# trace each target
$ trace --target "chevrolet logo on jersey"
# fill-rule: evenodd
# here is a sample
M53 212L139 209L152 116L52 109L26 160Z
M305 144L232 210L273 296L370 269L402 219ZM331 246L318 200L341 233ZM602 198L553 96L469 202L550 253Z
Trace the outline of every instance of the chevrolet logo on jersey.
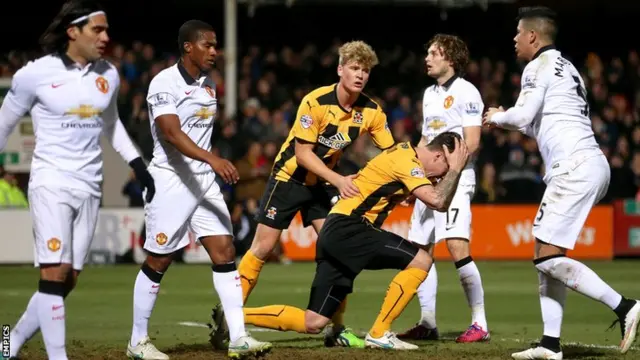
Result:
M344 148L350 144L351 140L347 134L338 133L328 138L321 135L318 138L318 142L328 147L333 149L340 150Z
M205 107L203 107L199 109L194 115L200 118L201 119L207 119L214 116L215 115L215 111L212 111Z
M446 122L444 122L438 119L436 119L431 121L430 121L427 126L427 127L436 131L446 126Z
M80 107L68 110L65 114L66 115L75 115L81 118L91 118L95 116L99 115L103 112L101 110L97 109L90 105L80 105Z

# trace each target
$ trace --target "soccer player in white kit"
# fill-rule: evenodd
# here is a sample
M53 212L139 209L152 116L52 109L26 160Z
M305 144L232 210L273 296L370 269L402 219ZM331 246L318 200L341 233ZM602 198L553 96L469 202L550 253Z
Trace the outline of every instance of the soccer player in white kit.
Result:
M217 39L213 27L203 21L189 20L179 28L178 41L181 57L177 64L162 71L151 80L147 98L151 120L151 131L154 141L153 158L148 170L156 181L157 193L154 200L145 204L145 220L147 232L144 247L148 255L137 276L134 288L133 321L132 333L127 349L127 356L139 359L169 359L167 355L157 350L148 337L148 321L158 295L161 280L171 263L175 252L189 245L188 229L194 233L197 240L207 251L213 263L213 283L225 313L230 335L228 354L231 358L240 358L250 355L261 355L271 350L272 344L258 341L247 334L244 327L243 300L240 277L236 268L230 215L219 186L215 181L216 174L232 185L239 180L237 169L228 161L211 153L212 132L217 110L216 86L208 75L215 63Z
M514 39L517 57L528 62L521 79L521 91L516 105L505 111L501 108L490 108L485 115L483 123L513 130L518 130L536 139L545 164L545 181L547 187L534 220L532 232L536 239L534 264L538 272L540 304L544 326L543 336L538 346L511 355L515 359L542 359L561 360L563 355L559 340L567 288L601 302L613 310L621 324L622 338L619 351L626 353L635 339L640 318L640 302L623 297L602 280L597 274L585 265L566 256L567 250L572 250L591 209L606 194L610 180L610 168L606 158L595 139L591 124L584 82L575 67L553 45L557 29L554 13L549 8L535 7L531 8L521 8L516 35Z
M20 349L37 331L41 330L48 358L56 360L67 359L65 344L65 298L74 287L82 269L94 235L101 195L102 173L102 150L100 146L100 136L105 135L117 151L131 166L146 189L149 200L153 198L154 188L153 181L119 118L117 106L119 75L115 67L101 58L108 41L106 15L95 1L67 1L40 40L46 55L28 63L13 76L11 88L0 109L0 150L4 148L8 137L22 116L28 112L31 116L36 140L29 182L28 196L35 240L35 264L40 267L40 279L38 289L31 298L25 312L11 332L10 341L10 357L16 357Z
M458 133L462 136L468 148L470 159L461 176L455 195L447 212L439 212L429 208L419 200L415 202L408 239L424 248L432 257L434 246L440 241L445 240L457 270L472 313L471 325L455 341L460 342L475 342L489 339L489 335L484 307L484 293L480 273L470 254L471 202L475 189L475 173L472 155L478 150L481 133L483 103L479 93L475 86L461 77L468 63L469 51L464 41L454 35L438 34L429 41L425 61L427 75L437 80L437 84L431 86L425 90L423 101L423 123L422 136L419 146L428 143L439 134L449 131ZM421 319L417 325L397 337L403 339L426 340L435 340L439 337L436 325L436 312L437 274L434 262L427 278L418 289L418 297L421 308Z

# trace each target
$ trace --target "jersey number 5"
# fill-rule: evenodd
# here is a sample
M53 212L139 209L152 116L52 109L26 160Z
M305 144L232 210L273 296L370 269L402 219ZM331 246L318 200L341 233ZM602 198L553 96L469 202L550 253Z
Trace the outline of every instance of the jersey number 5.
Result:
M584 100L585 104L584 109L580 111L583 116L589 116L589 106L587 100L585 91L582 87L580 83L580 79L576 76L573 76L573 80L575 81L576 85L576 89L578 96L579 96Z

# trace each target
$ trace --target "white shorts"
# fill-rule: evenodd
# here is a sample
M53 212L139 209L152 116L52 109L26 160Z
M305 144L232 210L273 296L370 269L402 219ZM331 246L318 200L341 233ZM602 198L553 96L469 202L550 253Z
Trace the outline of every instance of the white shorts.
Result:
M467 185L459 184L451 203L448 212L441 212L430 209L425 204L418 200L416 200L411 220L411 225L408 236L409 240L421 245L434 244L439 242L444 239L455 238L470 239L471 223L471 201L475 191L475 185Z
M65 263L72 264L73 269L82 270L92 242L98 217L100 198L83 191L69 189L40 186L28 189L28 194L35 244L35 266L42 264L54 264Z
M568 167L568 171L552 177L548 184L539 208L533 223L532 232L533 236L541 241L566 249L572 250L591 210L606 194L610 180L610 168L605 156L600 154L586 158L577 159Z
M154 177L156 191L155 196L150 203L145 204L145 213L146 235L144 249L157 254L168 254L190 245L188 231L193 232L198 242L202 237L221 235L232 235L232 225L228 209L213 172L204 174L191 174L183 177L170 170L149 166L149 172Z

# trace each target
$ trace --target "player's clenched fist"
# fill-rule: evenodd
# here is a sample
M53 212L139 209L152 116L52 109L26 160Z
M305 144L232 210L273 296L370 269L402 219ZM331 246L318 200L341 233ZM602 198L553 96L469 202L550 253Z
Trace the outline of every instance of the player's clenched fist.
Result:
M222 177L225 182L229 184L235 184L239 179L239 175L237 170L233 164L229 161L223 158L215 157L209 163L215 173Z

